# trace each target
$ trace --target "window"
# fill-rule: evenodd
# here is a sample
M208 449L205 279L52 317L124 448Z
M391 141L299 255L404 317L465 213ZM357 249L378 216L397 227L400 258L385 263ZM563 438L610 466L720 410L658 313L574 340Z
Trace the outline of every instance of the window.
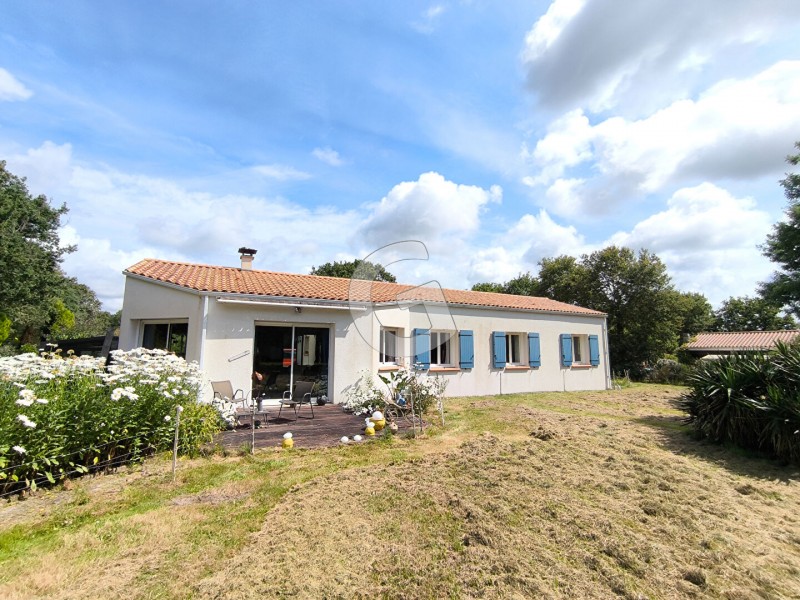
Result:
M185 358L188 329L188 323L150 323L144 325L142 347L149 349L163 349Z
M452 332L432 331L430 334L430 364L433 366L451 366L453 363L451 349L451 344Z
M581 366L591 365L592 366L598 366L600 362L600 354L599 337L596 335L572 334L560 334L561 362L562 367Z
M518 365L522 364L522 355L521 350L522 346L521 341L521 334L511 333L505 335L506 347L506 356L507 364L512 365Z
M572 336L573 356L573 364L585 364L585 352L583 352L584 343L583 339L587 336L574 335Z
M385 364L397 364L397 350L399 333L397 329L381 328L380 333L380 340L379 353L380 357L379 362Z

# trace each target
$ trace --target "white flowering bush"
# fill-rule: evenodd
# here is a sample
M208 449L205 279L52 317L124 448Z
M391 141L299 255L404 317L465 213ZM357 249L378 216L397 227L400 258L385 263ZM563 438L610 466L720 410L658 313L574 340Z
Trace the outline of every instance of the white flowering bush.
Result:
M0 494L46 481L54 482L73 474L113 466L171 447L174 436L174 418L178 404L185 408L180 421L180 452L192 455L221 428L219 413L209 405L199 403L198 398L203 382L198 366L162 350L137 349L128 352L114 351L109 365L102 359L87 357L61 357L58 353L30 354L0 358Z
M342 404L343 409L351 412L356 415L371 414L376 410L382 410L384 405L384 393L377 385L370 371L366 370L361 373L357 382L344 390L344 400Z

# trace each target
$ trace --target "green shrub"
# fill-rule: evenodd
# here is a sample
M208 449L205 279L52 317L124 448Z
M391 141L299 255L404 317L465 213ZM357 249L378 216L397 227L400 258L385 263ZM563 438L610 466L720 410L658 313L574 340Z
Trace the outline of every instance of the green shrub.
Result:
M717 442L729 442L745 448L761 451L788 461L800 463L800 348L780 344L770 355L753 354L723 357L714 361L700 361L686 382L691 388L679 401L679 407L688 414L687 422L693 425L699 435Z
M646 375L645 380L652 383L680 385L685 383L687 378L693 369L682 364L675 360L667 358L661 358L656 364Z
M128 352L115 351L112 363L106 368L104 360L90 357L62 358L53 352L42 355L26 354L0 359L0 494L46 481L53 482L76 474L113 467L160 450L171 448L174 438L174 418L178 404L184 407L181 423L180 452L192 455L219 429L219 415L212 407L198 404L198 395L202 382L198 367L164 351L138 349Z

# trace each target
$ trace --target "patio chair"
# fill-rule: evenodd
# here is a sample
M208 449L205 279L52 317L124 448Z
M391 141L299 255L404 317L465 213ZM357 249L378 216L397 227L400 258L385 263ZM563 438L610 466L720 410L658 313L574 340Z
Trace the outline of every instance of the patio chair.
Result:
M229 380L211 382L214 398L224 402L229 402L233 404L235 408L236 420L236 425L242 425L242 418L249 418L254 419L253 409L248 404L248 398L244 391L240 389L234 391L231 383ZM258 414L267 414L262 411Z
M282 399L280 399L279 417L284 406L289 406L295 411L295 421L299 417L298 410L304 404L308 404L311 410L311 418L314 419L314 414L313 403L311 398L311 394L314 387L314 382L298 381L294 385L294 389L285 391Z

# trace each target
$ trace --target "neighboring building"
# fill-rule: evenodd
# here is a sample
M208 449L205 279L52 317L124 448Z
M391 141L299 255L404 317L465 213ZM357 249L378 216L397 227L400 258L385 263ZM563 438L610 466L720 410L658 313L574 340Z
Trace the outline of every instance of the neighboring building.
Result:
M603 390L610 385L605 313L541 298L251 270L252 255L242 254L242 269L145 259L127 269L120 332L120 349L128 350L140 346L166 348L197 362L211 380L231 380L234 387L250 391L253 370L264 374L267 387L276 398L293 380L316 380L327 386L327 394L335 403L343 400L344 391L357 382L364 370L373 374L414 366L427 375L448 379L447 395L453 396L563 390Z
M717 332L700 332L689 342L683 345L683 349L700 358L715 358L721 356L739 353L754 352L768 352L774 348L777 342L792 343L800 334L800 330L780 330L776 331Z

